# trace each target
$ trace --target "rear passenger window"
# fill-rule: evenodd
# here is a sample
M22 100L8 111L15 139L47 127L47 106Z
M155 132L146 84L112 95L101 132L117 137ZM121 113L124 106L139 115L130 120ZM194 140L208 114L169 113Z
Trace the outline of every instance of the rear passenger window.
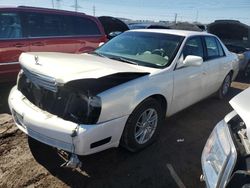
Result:
M93 21L89 19L83 17L75 16L60 15L54 14L29 13L27 13L27 14L26 21L28 25L27 25L29 29L29 36L32 37L36 37L57 36L66 36L87 35L99 35L100 33L99 29L96 23Z
M0 39L15 39L22 38L22 32L20 19L19 14L15 13L0 13Z
M28 13L27 16L27 22L29 30L29 36L32 37L54 36L63 36L62 26L63 24L63 16L59 15L42 14L38 13Z
M222 47L220 42L216 39L217 45L218 45L219 53L220 58L221 57L225 56L225 53Z
M205 37L206 48L207 52L208 59L212 59L215 58L220 57L220 53L217 45L216 38L212 37Z
M74 27L74 35L99 35L101 34L99 29L96 23L90 19L84 17L80 17L72 16L71 19L72 22Z

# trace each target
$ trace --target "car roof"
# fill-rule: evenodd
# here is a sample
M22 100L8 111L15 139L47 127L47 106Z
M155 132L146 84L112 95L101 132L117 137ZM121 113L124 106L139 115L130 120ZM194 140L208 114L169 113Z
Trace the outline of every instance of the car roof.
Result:
M89 16L82 12L77 12L65 10L63 10L52 8L39 7L25 6L0 6L0 10L2 9L6 10L10 9L11 10L23 10L27 11L31 10L33 11L50 12L59 13L68 14L66 13L71 14L84 15Z
M191 36L198 36L196 35L202 36L200 35L209 36L214 36L214 35L209 33L203 32L193 31L183 30L167 29L134 29L136 30L127 31L130 32L150 32L155 33L170 34L182 36L188 37Z

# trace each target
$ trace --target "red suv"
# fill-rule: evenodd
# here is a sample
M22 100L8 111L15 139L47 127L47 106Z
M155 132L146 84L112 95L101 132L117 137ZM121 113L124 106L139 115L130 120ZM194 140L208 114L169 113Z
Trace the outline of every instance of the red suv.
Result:
M98 47L99 43L107 41L103 27L98 19L94 17L80 13L58 10L41 8L27 7L17 7L15 8L0 8L0 82L14 81L20 68L18 61L19 56L22 52L35 51L47 51L73 53L82 53L91 51Z

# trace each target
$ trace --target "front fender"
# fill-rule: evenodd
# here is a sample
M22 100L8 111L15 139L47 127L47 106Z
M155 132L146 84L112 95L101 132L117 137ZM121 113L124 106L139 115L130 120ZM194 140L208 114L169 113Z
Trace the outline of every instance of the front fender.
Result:
M131 112L131 114L133 110L141 103L146 99L154 95L159 95L163 96L166 100L167 101L168 101L166 96L164 96L160 87L152 87L150 88L149 88L138 93L137 94L134 98L132 107L133 108Z
M153 95L161 95L165 97L166 101L170 104L172 97L173 89L173 85L172 74L164 74L155 76L152 77L148 76L142 77L124 84L118 86L104 92L99 95L102 100L102 108L100 117L98 122L102 122L128 115L130 115L137 106L143 101L147 98Z

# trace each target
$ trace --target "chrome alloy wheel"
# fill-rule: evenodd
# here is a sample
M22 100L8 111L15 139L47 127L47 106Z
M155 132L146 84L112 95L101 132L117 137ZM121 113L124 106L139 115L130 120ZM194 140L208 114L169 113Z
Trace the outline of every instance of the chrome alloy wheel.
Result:
M224 96L228 93L231 83L231 76L229 75L225 78L223 86L222 93Z
M158 120L158 115L156 110L152 108L148 108L150 109L145 110L140 116L136 124L134 134L136 142L140 144L143 144L150 140L154 133L157 126Z

